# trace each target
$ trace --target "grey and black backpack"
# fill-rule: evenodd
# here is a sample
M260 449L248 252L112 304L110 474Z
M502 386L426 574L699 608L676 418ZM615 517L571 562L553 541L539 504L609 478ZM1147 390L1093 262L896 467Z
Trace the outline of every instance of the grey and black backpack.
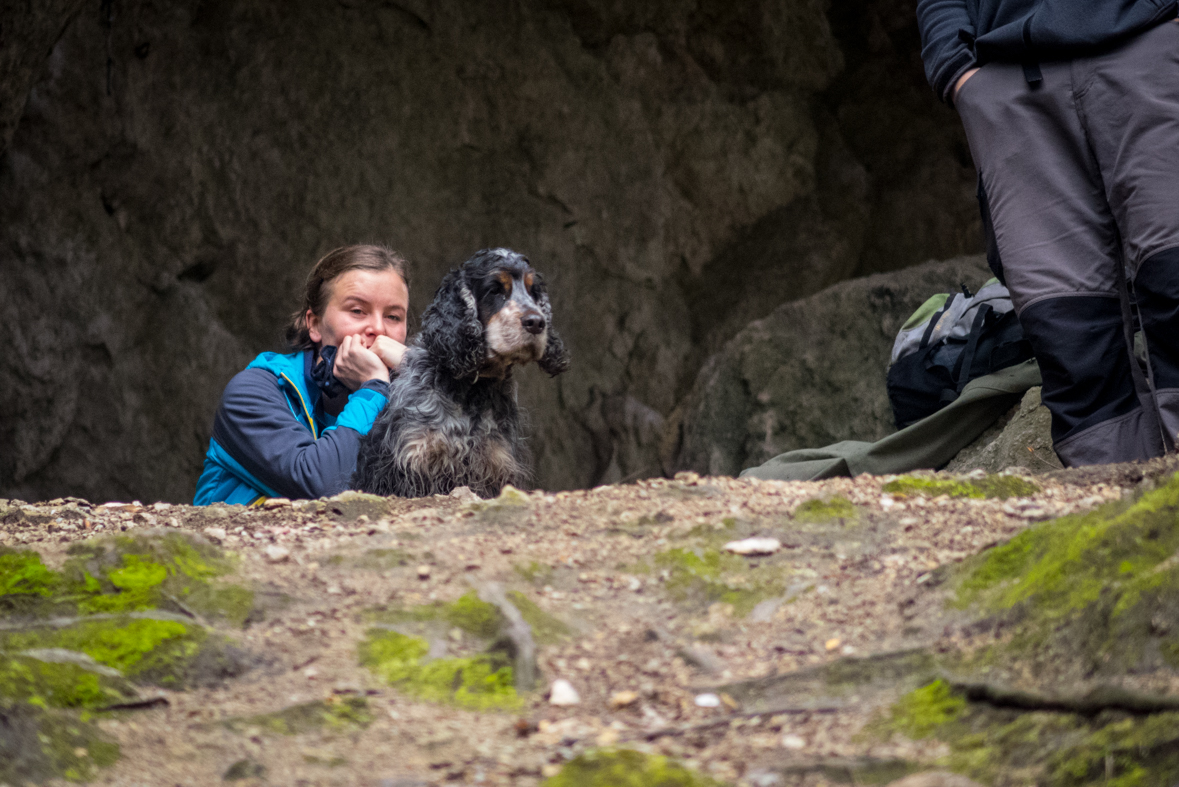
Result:
M904 324L894 343L887 379L888 394L897 427L901 429L939 410L957 398L969 381L1032 358L1031 345L1024 337L1007 288L992 277L973 296L963 284L961 294L938 294L927 300Z

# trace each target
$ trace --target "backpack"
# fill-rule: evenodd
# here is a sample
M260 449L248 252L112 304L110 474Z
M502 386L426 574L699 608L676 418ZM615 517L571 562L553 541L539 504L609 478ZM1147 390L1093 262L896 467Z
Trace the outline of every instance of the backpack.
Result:
M1032 358L1031 345L1024 337L1007 288L992 277L973 296L963 284L961 294L939 294L932 297L913 313L898 333L892 352L887 378L888 395L898 430L932 414L956 399L969 381Z

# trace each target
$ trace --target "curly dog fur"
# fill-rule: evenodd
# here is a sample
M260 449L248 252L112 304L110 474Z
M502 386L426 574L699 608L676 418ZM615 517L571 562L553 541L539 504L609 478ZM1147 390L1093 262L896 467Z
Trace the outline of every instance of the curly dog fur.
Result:
M416 497L447 493L465 484L483 498L496 496L505 484L524 485L530 476L530 459L522 438L512 367L534 361L552 377L568 369L569 354L552 325L551 305L543 282L524 256L506 249L481 250L446 276L422 318L422 330L408 350L389 389L388 403L362 442L352 488L385 496Z

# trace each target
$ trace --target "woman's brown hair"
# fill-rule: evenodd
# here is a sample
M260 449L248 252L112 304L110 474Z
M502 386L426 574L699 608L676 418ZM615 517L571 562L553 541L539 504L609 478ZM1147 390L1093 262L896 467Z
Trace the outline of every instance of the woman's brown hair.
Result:
M311 340L306 317L308 310L321 318L330 299L332 282L341 275L351 270L395 271L409 288L407 262L403 256L387 247L378 245L353 245L335 249L322 257L311 269L305 284L301 308L292 315L284 333L287 344L294 352L315 349L315 343Z

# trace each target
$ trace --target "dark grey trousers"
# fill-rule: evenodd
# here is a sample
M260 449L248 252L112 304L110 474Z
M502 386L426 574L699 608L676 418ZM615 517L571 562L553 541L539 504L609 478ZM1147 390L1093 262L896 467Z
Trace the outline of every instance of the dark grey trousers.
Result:
M988 63L961 87L956 102L980 177L979 196L992 245L988 257L1009 288L1021 322L1041 367L1044 402L1052 412L1054 447L1066 466L1146 459L1173 449L1179 435L1179 23L1166 21L1102 55L1038 64L1043 81L1030 85L1021 64ZM1149 360L1145 367L1134 361L1131 336L1140 327Z

